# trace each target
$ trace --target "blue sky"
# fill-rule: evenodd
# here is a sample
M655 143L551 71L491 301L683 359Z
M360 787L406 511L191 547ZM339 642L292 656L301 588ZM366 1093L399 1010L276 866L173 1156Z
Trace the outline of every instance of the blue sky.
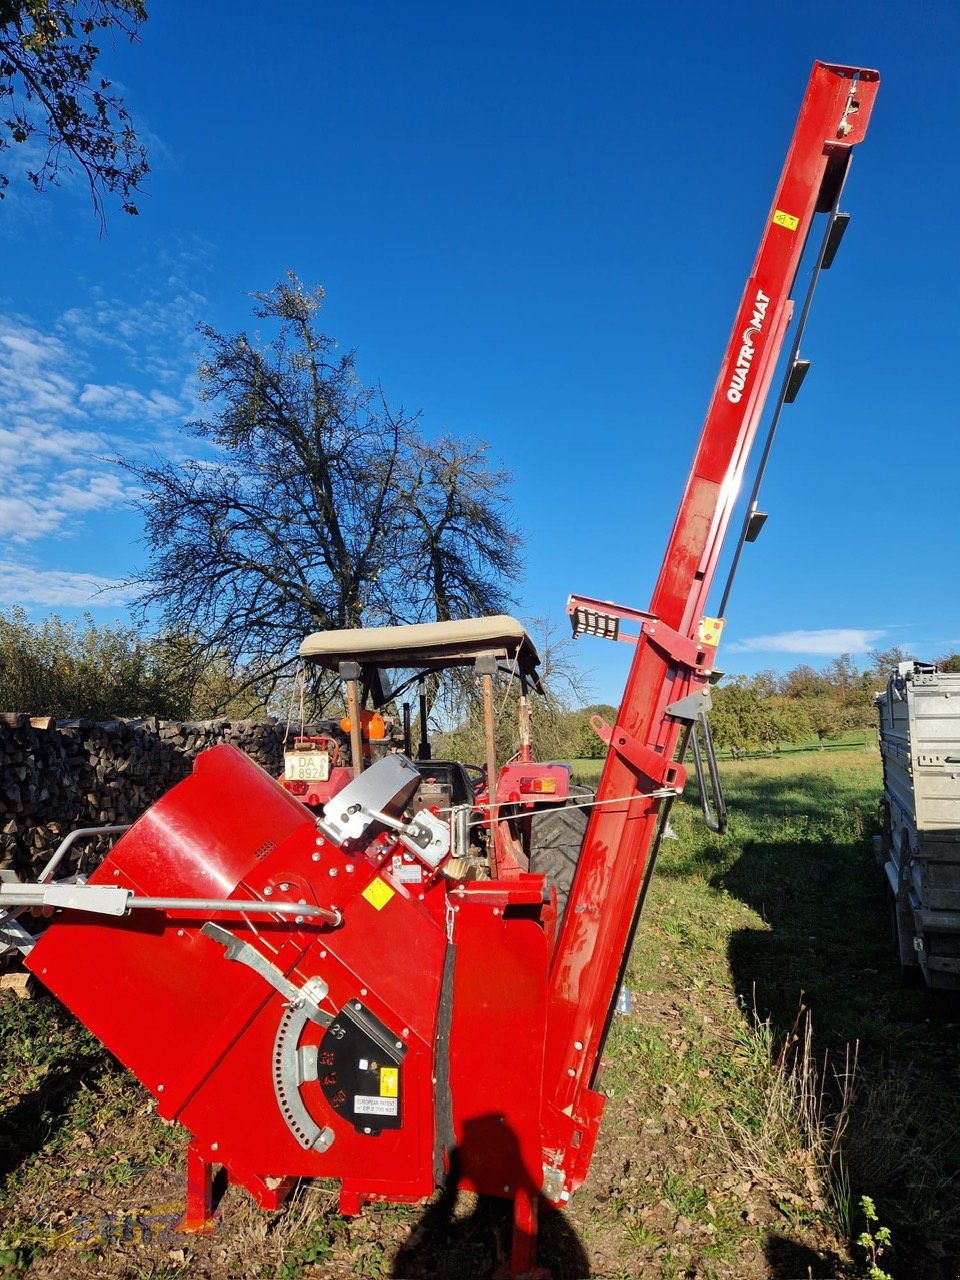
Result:
M103 240L79 180L39 197L15 182L0 207L0 609L22 604L33 615L89 609L98 620L127 619L121 580L145 559L127 480L108 459L189 450L179 426L196 413L197 321L228 331L253 326L248 291L269 289L288 269L327 290L324 324L396 405L422 410L424 430L479 436L511 471L515 516L528 535L516 613L565 629L565 597L573 591L646 607L720 360L814 58L879 68L883 78L868 138L855 154L844 203L853 219L833 270L823 277L803 348L813 367L797 403L786 411L760 504L771 513L761 539L747 550L730 605L721 664L733 672L813 663L899 644L928 659L959 647L956 356L960 7L952 2L769 6L550 3L287 5L155 2L139 46L112 49L105 60L149 146L152 171L137 220L110 208ZM583 638L574 648L598 699L618 701L628 648Z

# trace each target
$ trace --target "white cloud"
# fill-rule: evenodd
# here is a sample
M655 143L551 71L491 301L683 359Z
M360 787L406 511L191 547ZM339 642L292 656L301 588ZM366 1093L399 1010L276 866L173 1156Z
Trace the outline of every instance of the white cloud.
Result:
M0 318L0 403L11 404L22 412L82 416L82 411L74 403L77 387L63 371L70 363L69 353L58 339L14 324L6 318Z
M147 286L145 295L132 303L96 291L87 306L70 308L61 316L60 331L69 342L91 352L106 348L122 353L131 369L171 390L179 391L185 380L196 368L199 352L197 325L207 309L207 298L192 285L198 268L195 254L183 253L183 261L157 286Z
M104 419L135 422L146 419L153 420L173 417L180 413L181 407L178 401L158 390L153 390L146 395L131 386L87 383L79 394L78 403L86 410Z
M137 387L121 381L95 380L77 342L43 332L23 319L0 315L0 466L5 481L0 498L0 538L20 545L53 536L67 536L81 530L84 515L128 504L136 491L112 459L152 446L185 417L190 400L153 385Z
M782 653L824 656L835 656L845 652L853 655L869 653L887 633L881 629L874 630L857 628L828 628L816 630L798 630L753 637L733 642L725 646L726 652L753 653Z
M44 482L22 477L15 493L0 493L0 537L20 545L56 534L67 537L78 530L79 518L88 513L127 505L136 494L135 488L125 483L125 477L116 470L91 471L76 468L57 475Z
M16 542L20 542L43 536L57 528L61 519L61 512L51 512L40 503L23 496L2 494L0 498L0 536Z
M113 444L100 433L57 426L36 417L12 414L7 426L0 427L0 464L4 468L8 483L14 471L28 471L45 468L50 464L72 464L79 458L92 459L111 450Z
M111 505L124 504L128 496L119 474L112 472L89 475L80 470L62 476L51 490L51 503L64 514L101 509Z
M48 608L88 608L106 606L122 606L128 602L129 596L119 581L97 576L53 570L37 570L28 565L10 560L0 560L0 609L37 606Z

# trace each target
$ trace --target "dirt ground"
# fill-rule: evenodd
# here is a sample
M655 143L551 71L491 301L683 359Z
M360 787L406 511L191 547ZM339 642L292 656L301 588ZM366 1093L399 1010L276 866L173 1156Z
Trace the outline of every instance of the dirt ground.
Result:
M424 1207L372 1206L354 1221L338 1218L334 1186L303 1185L277 1214L261 1213L242 1189L226 1188L217 1229L210 1236L190 1237L176 1233L183 1200L182 1130L161 1124L140 1087L118 1068L111 1068L100 1082L104 1105L93 1105L89 1127L68 1135L65 1146L49 1139L29 1160L28 1177L11 1170L5 1209L8 1223L20 1223L20 1246L0 1252L2 1273L55 1280L105 1276L162 1279L182 1275L204 1280L246 1280L255 1277L393 1277L399 1280L490 1276L509 1257L510 1227L508 1206L464 1194L456 1198L439 1196ZM541 1225L541 1260L555 1280L649 1276L713 1280L783 1280L848 1275L837 1240L813 1227L798 1230L774 1205L776 1188L733 1172L702 1121L688 1119L666 1082L653 1091L641 1080L636 1087L612 1090L590 1176L565 1212L545 1213ZM707 1043L715 1030L709 1006L693 1009L670 993L636 992L631 1016L619 1020L611 1053L630 1027L657 1027L682 1047L687 1026L699 1019ZM65 1131L76 1108L72 1101L62 1118Z

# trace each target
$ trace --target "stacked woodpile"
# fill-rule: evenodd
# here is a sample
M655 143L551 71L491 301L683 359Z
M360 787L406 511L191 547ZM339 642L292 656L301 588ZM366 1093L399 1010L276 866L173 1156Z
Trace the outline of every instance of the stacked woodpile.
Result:
M95 723L87 720L57 721L9 712L0 716L0 867L13 867L25 878L34 876L65 835L77 828L131 823L164 793L190 773L195 755L207 748L226 741L240 748L275 777L282 771L284 725L274 722L210 721L188 724L148 720ZM85 865L94 865L110 844L104 839L76 848Z

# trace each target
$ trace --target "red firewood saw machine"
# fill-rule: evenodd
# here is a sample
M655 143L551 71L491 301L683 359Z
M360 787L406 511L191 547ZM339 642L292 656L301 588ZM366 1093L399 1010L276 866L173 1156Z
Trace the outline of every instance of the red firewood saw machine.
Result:
M807 367L798 345L819 270L830 266L848 217L837 209L853 148L866 132L879 81L876 71L817 63L813 69L756 260L743 295L648 612L576 596L568 604L574 632L631 642L635 649L616 725L593 724L609 748L561 920L555 887L536 871L529 835L535 813L569 801L562 766L535 765L522 731L519 759L495 773L489 738L486 769L462 804L412 806L428 774L409 748L377 754L355 740L353 760L318 815L233 747L218 746L198 756L194 771L128 828L89 879L56 880L51 864L35 884L0 884L3 938L28 952L26 964L147 1087L163 1115L189 1130L185 1229L202 1230L212 1222L212 1172L221 1166L265 1208L276 1208L298 1178L338 1178L342 1212L356 1215L366 1201L428 1198L455 1171L461 1187L514 1201L513 1276L534 1269L538 1205L562 1206L587 1176L605 1102L600 1085L603 1049L670 802L685 788L684 751L690 745L709 822L724 824L706 713L728 591L711 618L704 613L725 535L794 307L790 294L816 214L825 214L825 226L733 564L764 518L757 508L759 483L782 404L792 401ZM498 663L506 659L535 687L535 650L512 619L479 620L468 634L487 697ZM360 631L342 666L355 735L360 704L371 691L376 643ZM445 644L459 623L417 628L418 663L428 672L447 666ZM480 809L489 849L485 874L465 874L465 835ZM31 906L54 910L49 927L34 940L15 918ZM324 634L304 641L304 657L329 661L337 646Z

